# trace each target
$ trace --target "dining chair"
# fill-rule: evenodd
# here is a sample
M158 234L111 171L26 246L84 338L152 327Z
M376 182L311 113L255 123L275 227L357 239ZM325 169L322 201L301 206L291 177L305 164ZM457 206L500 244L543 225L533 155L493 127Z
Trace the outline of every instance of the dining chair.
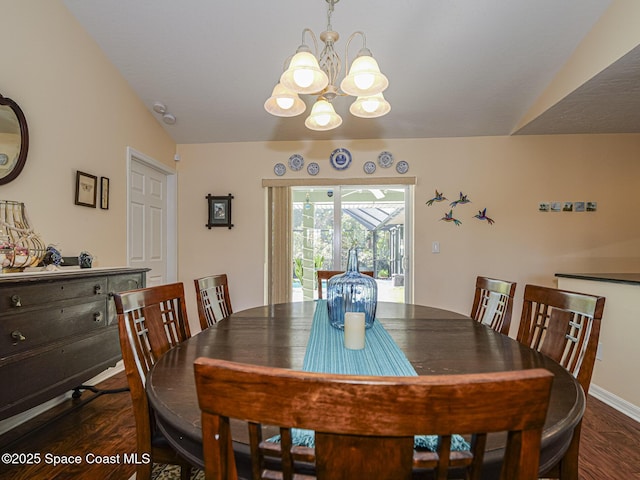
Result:
M586 395L588 394L597 351L601 322L605 301L604 297L534 285L525 285L522 314L517 336L519 342L548 356L560 364L576 377ZM571 444L562 459L549 472L545 472L545 477L577 480L578 476L578 466L579 444L581 427L581 423L575 427Z
M482 276L478 276L476 280L476 284L471 316L475 320L489 326L494 330L506 335L508 335L511 321L514 297L517 283Z
M139 458L151 454L150 462L136 464L136 479L151 479L152 463L174 464L181 466L181 480L190 479L191 464L179 456L157 429L153 412L149 405L145 389L146 375L161 355L190 336L184 296L184 288L182 283L174 283L113 294L118 318L119 336L125 371L130 391L136 428L136 445Z
M200 324L202 331L216 323L223 318L225 318L233 313L228 286L227 274L218 274L199 278L194 280L197 301L197 305Z
M543 369L461 375L433 376L375 377L314 373L246 364L199 357L194 364L197 397L202 414L202 431L206 480L227 480L235 477L237 472L230 429L230 419L243 419L248 422L253 479L278 478L311 478L341 480L360 478L377 479L410 479L415 472L426 470L438 479L447 478L449 467L461 468L477 479L482 471L487 432L509 432L500 479L536 479L538 474L541 436L549 402L552 374ZM280 426L280 471L276 473L265 457L272 450L265 446L261 433L262 425ZM314 448L292 447L291 428L307 429L315 432ZM415 434L435 434L441 436L436 452L424 451L414 452ZM454 434L471 434L470 450L461 452L451 451L451 439ZM297 477L298 458L314 462L314 477ZM501 407L497 408L486 398L501 398Z
M318 295L318 299L323 299L322 291L323 293L323 280L326 285L329 279L334 276L345 273L345 271L325 270L317 270L317 281ZM374 271L360 271L361 274L367 275L374 278Z

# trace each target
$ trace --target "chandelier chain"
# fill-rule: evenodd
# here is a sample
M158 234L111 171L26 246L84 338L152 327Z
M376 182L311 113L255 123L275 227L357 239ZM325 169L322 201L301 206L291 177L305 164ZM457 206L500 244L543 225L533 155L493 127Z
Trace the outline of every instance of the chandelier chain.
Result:
M331 17L334 10L335 0L326 0L329 5L327 9L327 30L332 30L331 21Z
M328 4L327 11L327 26L325 32L321 33L321 38L324 43L323 49L318 57L319 67L327 74L329 81L328 87L322 93L325 98L330 101L339 94L336 85L337 80L339 77L342 69L340 56L335 50L335 42L339 37L338 32L334 32L331 23L331 19L334 9L334 5L339 0L326 0Z

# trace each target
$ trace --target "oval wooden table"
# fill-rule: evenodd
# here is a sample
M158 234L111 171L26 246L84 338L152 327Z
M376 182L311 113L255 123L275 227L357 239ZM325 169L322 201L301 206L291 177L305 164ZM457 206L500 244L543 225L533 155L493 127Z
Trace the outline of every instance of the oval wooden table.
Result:
M156 413L158 425L173 447L196 466L203 467L201 424L194 379L193 361L202 356L260 365L301 370L316 304L310 301L262 306L235 313L230 317L199 333L163 355L149 373L146 385L149 401ZM454 374L503 371L544 367L554 374L550 405L542 438L541 471L545 471L562 457L570 442L573 430L582 417L585 407L585 396L578 382L560 364L461 314L425 306L379 302L376 316L404 353L419 375ZM487 478L497 477L505 438L491 437L485 460ZM237 441L234 446L240 456L248 454L248 447ZM499 410L501 398L487 398Z

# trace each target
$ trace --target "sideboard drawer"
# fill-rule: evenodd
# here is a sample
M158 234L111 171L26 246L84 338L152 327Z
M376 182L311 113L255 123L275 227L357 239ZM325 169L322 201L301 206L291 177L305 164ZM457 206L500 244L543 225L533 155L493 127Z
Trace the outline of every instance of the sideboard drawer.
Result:
M91 302L67 305L54 304L48 309L41 311L36 315L29 311L0 317L0 358L4 357L73 335L88 332L105 326L108 322L104 297L98 299Z
M95 277L88 281L68 280L64 281L10 286L3 288L0 297L0 316L36 307L46 306L52 303L71 299L91 297L104 300L107 293L107 279L103 277Z
M140 273L135 274L129 274L119 275L113 276L108 278L108 292L112 294L135 289L143 288L144 284L144 276Z
M142 288L145 286L145 277L144 273L133 273L129 274L115 275L108 278L108 285L109 301L107 307L107 320L108 324L117 324L117 315L115 307L115 303L112 297L114 293L118 293L131 290Z
M77 386L108 368L115 365L121 357L117 327L113 326L101 330L93 335L74 337L72 341L54 343L43 348L17 355L5 362L0 371L0 418L6 418L40 404Z
M0 275L0 420L32 408L73 389L117 363L121 356L114 302L112 296L114 292L145 287L146 268L115 267L116 268L63 270L53 272L4 274Z

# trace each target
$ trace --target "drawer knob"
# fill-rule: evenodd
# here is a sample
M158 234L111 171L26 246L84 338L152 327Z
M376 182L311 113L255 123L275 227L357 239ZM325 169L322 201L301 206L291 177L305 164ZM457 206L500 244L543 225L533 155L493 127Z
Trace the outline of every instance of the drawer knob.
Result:
M15 340L19 341L23 341L27 339L26 338L20 331L16 330L11 333L11 337Z
M102 286L100 285L95 285L94 288L94 293L97 295L102 293Z
M102 321L102 312L98 312L94 313L94 322L98 322Z
M14 295L12 296L11 297L11 302L14 307L20 307L22 306L21 301L21 299L19 295Z

